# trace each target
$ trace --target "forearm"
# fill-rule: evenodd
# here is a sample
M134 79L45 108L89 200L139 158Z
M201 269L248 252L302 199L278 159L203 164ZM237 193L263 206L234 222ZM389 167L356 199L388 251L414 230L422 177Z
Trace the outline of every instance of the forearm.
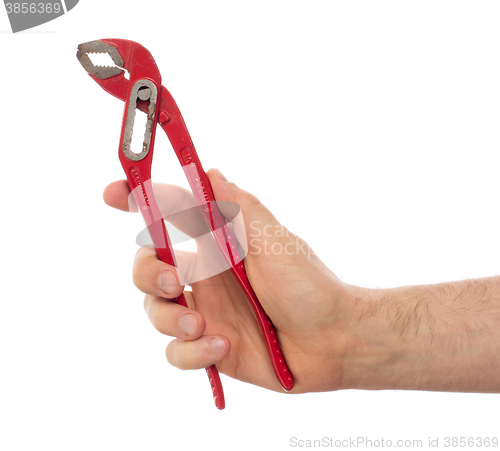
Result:
M423 286L415 286L377 290L353 288L350 292L354 314L349 329L350 338L345 354L343 388L424 390L478 392L500 392L500 277L480 279Z

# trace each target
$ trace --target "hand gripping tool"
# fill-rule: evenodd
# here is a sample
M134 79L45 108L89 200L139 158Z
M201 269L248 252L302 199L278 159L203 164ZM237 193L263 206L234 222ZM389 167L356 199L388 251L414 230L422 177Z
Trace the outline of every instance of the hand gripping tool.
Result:
M151 168L157 122L163 128L187 177L189 184L205 220L227 264L246 296L257 320L277 379L286 392L294 387L293 377L287 367L278 342L273 324L263 309L248 280L244 265L226 221L216 204L214 194L208 178L203 169L188 131L177 105L168 90L161 85L161 75L150 52L138 43L121 39L103 39L78 45L77 58L89 74L105 91L125 102L125 106L119 148L119 157L138 208L142 213L159 259L172 266L177 266L172 246L164 223L151 189ZM137 154L130 149L136 108L147 114L142 151ZM214 364L206 369L217 408L225 408L225 399L218 371ZM93 53L107 53L115 66L95 66L88 55ZM174 300L174 302L187 307L184 293Z

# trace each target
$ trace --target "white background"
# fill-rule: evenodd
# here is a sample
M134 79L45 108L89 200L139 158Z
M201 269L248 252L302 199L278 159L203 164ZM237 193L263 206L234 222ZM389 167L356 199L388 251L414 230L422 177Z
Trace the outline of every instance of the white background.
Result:
M0 7L0 144L2 176L0 326L0 449L8 451L230 449L289 450L290 437L305 439L365 437L393 440L453 436L498 436L498 395L351 391L292 396L274 393L223 377L227 403L226 411L215 410L204 371L182 372L170 367L163 356L168 339L152 329L143 311L141 294L131 283L131 264L136 249L135 236L142 226L141 218L109 209L100 197L107 183L123 177L117 154L123 104L103 91L84 73L75 56L78 43L108 37L136 40L150 50L184 116L205 168L218 167L227 177L258 196L289 229L302 236L343 281L364 286L381 287L440 282L498 274L500 249L499 177L500 131L500 6L497 2L425 1L252 1L154 1L82 0L68 15L25 33L11 35L6 13ZM167 140L159 129L154 174L156 181L187 184Z

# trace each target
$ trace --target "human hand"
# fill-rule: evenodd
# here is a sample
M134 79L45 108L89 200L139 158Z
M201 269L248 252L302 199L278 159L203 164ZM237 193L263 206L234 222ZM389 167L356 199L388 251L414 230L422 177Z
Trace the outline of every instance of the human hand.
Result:
M248 247L245 263L250 282L264 309L273 322L284 357L296 383L291 393L334 390L349 388L500 392L500 363L497 357L500 344L500 277L428 285L381 289L362 288L343 283L322 263L305 242L286 229L257 198L228 181L216 170L207 172L217 200L237 203L241 208ZM216 364L219 371L237 379L277 391L282 391L273 371L259 328L245 296L229 270L192 283L192 292L185 291L188 309L170 301L183 291L176 269L158 260L152 248L140 248L134 262L134 283L145 294L145 309L153 325L163 334L175 337L167 346L167 360L180 369L197 369ZM162 211L179 211L193 206L195 202L189 191L174 186L160 185L154 187L164 205ZM107 205L128 211L128 186L124 180L109 185L103 194ZM184 232L196 236L190 225L183 223ZM171 194L166 199L160 194L166 191ZM181 259L190 259L188 255L181 253ZM234 230L241 235L243 228Z
M349 326L348 310L349 286L343 283L322 263L305 242L286 229L257 198L229 182L215 169L207 172L217 200L237 203L242 211L248 247L245 263L250 282L264 309L274 323L278 339L288 366L295 379L294 393L340 389L342 373L342 357L345 353L346 339ZM193 292L185 291L188 309L168 300L177 297L183 290L179 280L184 278L176 269L158 260L152 248L139 248L134 265L134 284L145 293L145 309L153 325L162 333L176 338L167 346L167 358L170 363L181 369L197 369L216 364L220 372L240 380L282 392L273 370L258 325L246 298L229 270L190 284ZM155 195L162 211L179 211L193 206L194 198L187 190L169 185L155 185ZM104 199L108 205L128 212L129 189L125 180L109 184L104 193ZM191 236L188 224L182 224L181 230Z

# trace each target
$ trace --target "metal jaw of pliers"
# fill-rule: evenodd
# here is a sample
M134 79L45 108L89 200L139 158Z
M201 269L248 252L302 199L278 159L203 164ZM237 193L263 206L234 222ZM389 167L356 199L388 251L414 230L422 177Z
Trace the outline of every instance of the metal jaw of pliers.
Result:
M217 207L211 185L199 159L181 114L173 98L166 88L161 85L161 76L156 64L149 51L139 44L132 41L119 39L104 39L78 45L77 57L90 76L107 92L125 102L125 106L119 150L119 157L127 177L129 187L144 218L155 247L158 258L169 265L177 266L174 254L166 228L151 189L151 168L157 122L163 128L169 139L178 159L184 170L192 191L204 218L228 266L248 299L259 325L277 379L286 392L294 387L294 380L285 363L272 322L264 311L248 280L244 265L226 220ZM142 151L138 154L131 151L130 146L136 108L147 114ZM222 410L225 405L224 395L217 368L213 365L206 369L211 385L216 406ZM89 57L90 53L108 53L116 66L95 66ZM184 294L173 300L182 306L187 306Z

